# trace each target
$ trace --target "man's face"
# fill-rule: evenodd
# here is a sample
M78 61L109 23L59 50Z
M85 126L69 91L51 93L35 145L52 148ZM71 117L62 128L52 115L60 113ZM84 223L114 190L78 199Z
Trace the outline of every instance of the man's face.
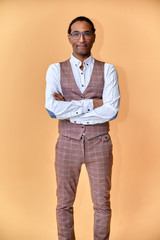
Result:
M76 39L73 39L71 35L68 35L69 41L72 46L73 50L73 55L78 58L78 57L82 58L86 58L90 56L92 46L95 40L95 35L94 33L90 39L87 39L81 34L79 39L75 40ZM85 21L78 21L74 23L73 23L71 27L71 33L78 32L80 33L85 32L92 32L92 28L91 24Z

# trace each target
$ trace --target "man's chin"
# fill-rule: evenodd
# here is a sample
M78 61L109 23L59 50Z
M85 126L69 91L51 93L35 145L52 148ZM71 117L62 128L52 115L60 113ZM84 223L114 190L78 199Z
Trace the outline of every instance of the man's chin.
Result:
M78 55L83 56L87 56L91 54L87 51L78 51L78 53L77 51Z

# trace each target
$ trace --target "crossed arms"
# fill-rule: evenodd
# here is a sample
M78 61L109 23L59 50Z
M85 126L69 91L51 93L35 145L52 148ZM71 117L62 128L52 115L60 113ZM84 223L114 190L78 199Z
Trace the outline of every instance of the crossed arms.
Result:
M70 119L70 122L75 122L78 124L88 124L88 120L90 124L102 123L104 122L113 120L117 115L119 108L119 103L120 97L118 83L117 73L113 65L109 64L105 64L105 81L102 99L85 99L77 101L78 100L73 100L69 102L65 101L64 100L60 83L60 68L58 62L57 64L53 64L49 66L46 77L46 102L45 106L51 117L61 119Z
M93 108L95 108L99 107L103 105L103 103L102 99L93 99ZM58 90L58 93L54 92L53 96L55 100L60 101L65 101L63 96Z

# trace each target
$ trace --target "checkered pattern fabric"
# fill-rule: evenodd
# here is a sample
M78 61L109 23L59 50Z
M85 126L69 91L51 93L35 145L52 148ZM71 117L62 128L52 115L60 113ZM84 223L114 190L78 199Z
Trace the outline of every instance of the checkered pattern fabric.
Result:
M94 210L94 240L108 240L109 238L111 213L110 204L111 175L112 163L112 144L108 133L103 135L89 140L84 136L79 140L72 139L68 137L62 136L60 134L58 141L56 145L56 159L55 163L57 183L57 197L58 201L57 208L57 214L58 234L59 240L75 240L74 228L73 209L73 204L75 199L77 187L78 182L82 164L85 164L88 173Z
M94 240L109 240L111 214L110 201L111 177L112 165L113 161L112 154L112 143L108 133L109 129L109 123L90 125L83 125L70 123L70 121L64 120L59 120L59 131L60 135L56 145L56 158L55 163L57 186L57 209L56 207L57 216L58 236L59 240L75 240L73 210L73 205L75 200L77 187L82 164L85 164L89 178L94 211ZM79 90L74 79L69 60L61 63L61 84L64 97L66 101L95 98L102 98L102 95L104 83L104 63L95 60L94 66L90 82L83 95Z
M61 70L61 85L63 94L65 101L77 100L88 99L101 99L102 97L103 90L104 84L104 63L97 60L95 60L95 61L91 78L89 84L83 94L82 94L78 88L74 79L74 78L69 60L66 61L61 63L60 62ZM64 136L68 136L75 139L79 140L82 135L84 132L88 139L91 138L101 135L109 131L109 122L103 123L104 124L88 125L83 125L71 123L70 121L66 120L59 120L59 133Z

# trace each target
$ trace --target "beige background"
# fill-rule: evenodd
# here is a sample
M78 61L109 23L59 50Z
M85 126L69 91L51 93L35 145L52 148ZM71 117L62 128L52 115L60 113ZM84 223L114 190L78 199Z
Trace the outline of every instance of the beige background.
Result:
M160 190L159 186L160 180L159 172L160 164L160 147L159 143L160 135L160 65L160 1L152 0L148 1L102 0L97 1L91 0L72 1L52 0L27 1L0 0L0 113L0 207L0 240L56 240L57 236L55 212L56 202L56 189L54 165L54 147L58 135L57 130L57 120L51 119L44 108L45 76L49 64L70 58L71 48L67 39L67 29L71 20L80 15L85 15L92 19L95 24L97 37L93 50L94 57L107 62L114 64L118 71L121 94L121 104L118 118L111 123L111 134L114 147L114 159L111 196L113 213L112 215L111 240L160 240ZM93 240L93 213L88 180L85 167L83 167L80 179L75 206L75 227L77 240Z

